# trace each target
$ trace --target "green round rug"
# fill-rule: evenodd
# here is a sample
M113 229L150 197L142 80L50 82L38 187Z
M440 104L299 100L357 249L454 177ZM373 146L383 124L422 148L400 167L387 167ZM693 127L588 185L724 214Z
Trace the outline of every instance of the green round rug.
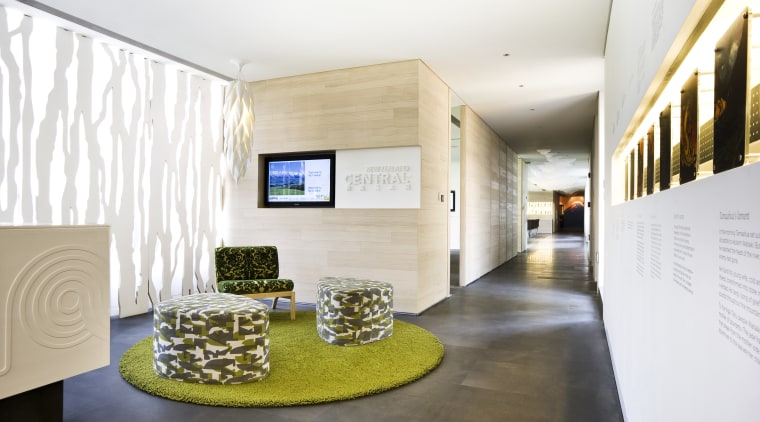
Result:
M155 374L152 365L152 336L143 339L126 351L120 360L119 371L124 379L137 388L159 397L196 404L232 407L274 407L313 404L355 398L387 391L419 379L437 367L443 359L444 347L433 334L413 324L394 319L393 333L389 338L359 346L346 347L327 344L317 335L315 311L298 311L294 321L289 320L289 312L270 312L270 374L266 379L256 382L232 385L212 385L182 382L163 378Z

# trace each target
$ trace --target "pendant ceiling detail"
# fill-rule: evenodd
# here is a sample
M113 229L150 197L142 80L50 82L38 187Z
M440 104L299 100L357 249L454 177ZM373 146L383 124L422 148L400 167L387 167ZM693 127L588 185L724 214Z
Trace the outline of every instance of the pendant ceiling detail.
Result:
M248 167L253 147L253 128L254 124L253 91L250 84L241 80L234 80L226 87L224 103L224 152L229 169L236 183L244 176Z

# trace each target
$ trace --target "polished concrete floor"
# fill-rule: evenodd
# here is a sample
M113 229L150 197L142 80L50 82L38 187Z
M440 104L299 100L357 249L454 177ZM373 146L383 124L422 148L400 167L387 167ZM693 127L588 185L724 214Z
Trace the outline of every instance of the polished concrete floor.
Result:
M64 421L184 421L366 421L543 421L614 422L623 420L601 316L600 302L590 278L583 238L579 235L542 235L531 239L528 250L466 287L452 289L452 296L419 316L397 315L401 319L421 326L436 334L445 346L445 358L437 369L422 379L392 391L354 400L309 406L249 409L212 407L187 404L153 397L132 387L121 379L117 369L120 356L130 345L152 333L150 314L112 321L111 365L64 381ZM298 305L307 310L310 305Z

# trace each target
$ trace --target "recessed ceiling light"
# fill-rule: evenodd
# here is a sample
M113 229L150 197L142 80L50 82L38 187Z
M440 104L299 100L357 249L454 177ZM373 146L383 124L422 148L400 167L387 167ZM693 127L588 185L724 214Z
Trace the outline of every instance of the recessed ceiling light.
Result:
M520 88L524 87L524 84L520 84L519 87L522 87Z

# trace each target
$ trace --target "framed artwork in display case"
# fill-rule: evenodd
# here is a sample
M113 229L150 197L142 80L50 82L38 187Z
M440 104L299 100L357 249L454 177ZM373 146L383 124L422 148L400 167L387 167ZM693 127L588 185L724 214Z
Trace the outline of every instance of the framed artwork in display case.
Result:
M695 180L698 168L697 154L698 150L698 79L699 75L698 71L694 71L689 77L684 84L681 93L680 141L680 160L679 183L682 184Z
M631 200L635 199L636 195L635 186L635 162L636 164L635 157L635 149L632 149L630 153L629 160L629 196Z
M631 198L631 189L629 186L628 182L631 178L631 157L625 157L624 183L625 191L624 189L625 195L625 200L630 202Z
M714 108L715 112L713 148L713 172L717 173L743 165L747 150L748 82L748 12L746 8L732 24L716 44L715 51L715 69Z
M655 158L654 125L652 125L647 132L646 155L646 192L648 196L654 193L655 177Z
M671 106L669 103L660 114L659 119L660 132L659 134L660 164L659 168L660 172L659 183L659 191L670 189L671 171L670 165L671 161Z
M644 192L643 187L644 189L644 138L641 138L638 144L638 148L636 156L636 170L637 174L636 181L636 197L642 197Z

